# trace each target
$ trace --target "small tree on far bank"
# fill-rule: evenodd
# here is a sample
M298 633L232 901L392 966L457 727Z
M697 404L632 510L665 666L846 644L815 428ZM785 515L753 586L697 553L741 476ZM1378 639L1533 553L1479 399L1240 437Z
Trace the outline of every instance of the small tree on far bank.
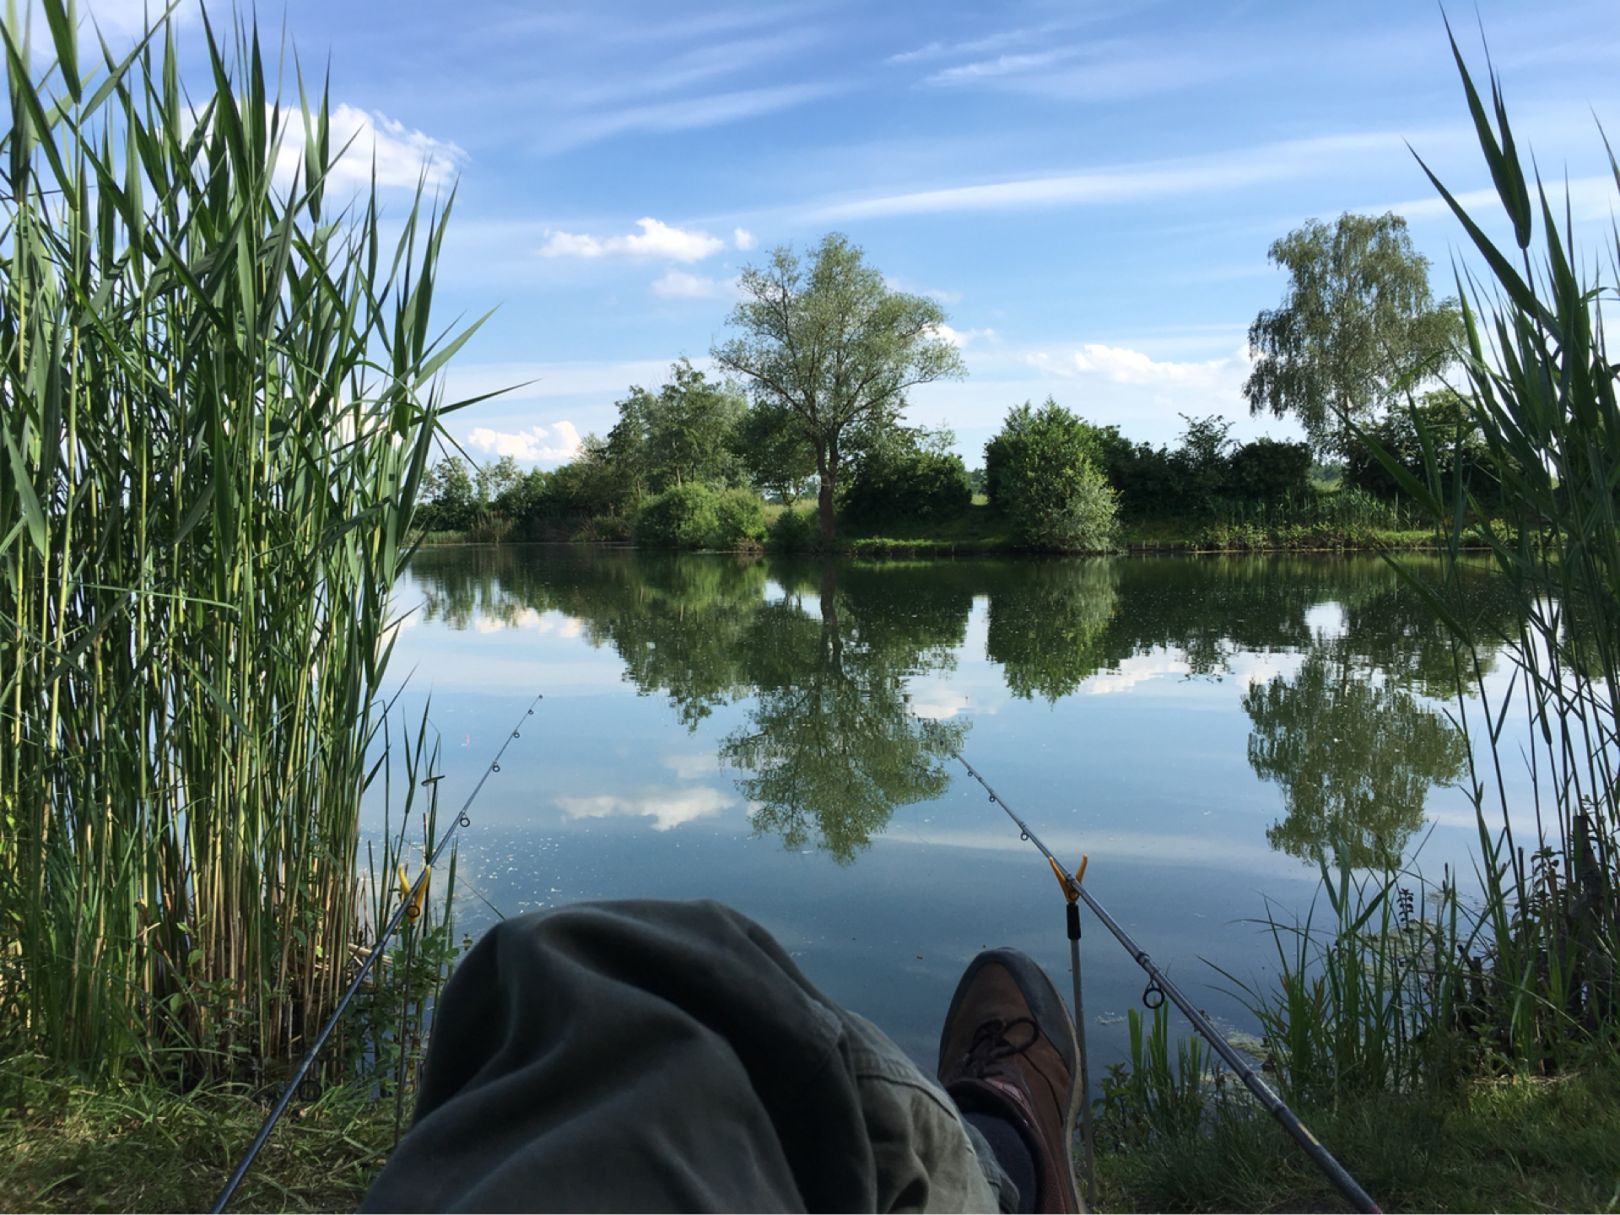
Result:
M1038 410L1027 403L1010 411L1000 432L986 444L986 482L992 505L1002 511L1019 542L1033 547L1059 551L1104 551L1114 546L1118 524L1118 496L1096 464L1093 428L1049 398Z
M711 351L720 366L746 380L757 399L786 410L816 457L821 542L829 547L835 536L835 498L846 454L895 427L910 386L964 373L959 353L940 332L946 316L936 302L888 289L880 272L865 262L861 250L839 233L825 235L805 265L789 246L778 247L764 267L746 267L738 280L742 298L728 322L739 334Z

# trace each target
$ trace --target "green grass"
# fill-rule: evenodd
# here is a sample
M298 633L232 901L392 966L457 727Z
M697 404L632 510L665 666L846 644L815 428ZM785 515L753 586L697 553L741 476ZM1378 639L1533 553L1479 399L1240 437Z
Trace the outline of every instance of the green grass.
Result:
M10 1060L0 1076L0 1211L190 1211L207 1209L268 1109L234 1088L212 1087L176 1094L154 1084L96 1087L80 1082L48 1078L24 1060ZM393 1104L350 1088L333 1088L283 1119L232 1203L235 1210L352 1211L393 1143Z
M1453 1211L1620 1210L1620 1068L1611 1061L1552 1080L1479 1080L1444 1098L1380 1094L1327 1110L1299 1110L1308 1126L1386 1210ZM1147 1145L1099 1156L1099 1209L1125 1211L1311 1211L1347 1209L1338 1194L1278 1125L1262 1112L1246 1108L1219 1114L1203 1132L1162 1137Z
M1263 526L1214 522L1184 516L1126 521L1121 528L1121 542L1129 549L1160 549L1176 551L1359 551L1430 549L1442 546L1433 529L1367 527L1353 530L1308 524L1272 524Z

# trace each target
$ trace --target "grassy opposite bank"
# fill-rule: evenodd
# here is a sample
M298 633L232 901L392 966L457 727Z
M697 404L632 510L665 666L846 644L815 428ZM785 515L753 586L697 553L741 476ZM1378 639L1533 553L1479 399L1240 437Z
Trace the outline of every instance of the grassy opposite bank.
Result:
M1214 553L1415 551L1444 549L1446 540L1432 529L1354 521L1341 523L1286 519L1255 522L1178 516L1123 523L1113 552ZM1020 542L994 509L979 500L958 515L941 520L843 524L836 551L847 556L941 556L1012 555L1044 551ZM634 541L629 528L610 520L582 520L572 525L560 524L538 533L522 531L499 519L459 531L431 531L419 535L424 546L526 542L580 543L666 547ZM764 506L767 529L764 540L749 539L714 551L750 552L765 551L805 552L815 550L808 525L785 527L778 522L789 511L780 505Z

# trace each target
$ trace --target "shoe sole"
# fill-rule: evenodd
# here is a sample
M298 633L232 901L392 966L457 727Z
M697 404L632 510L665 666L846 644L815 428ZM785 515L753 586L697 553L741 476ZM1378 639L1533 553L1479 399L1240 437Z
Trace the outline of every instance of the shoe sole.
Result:
M1064 1137L1069 1156L1066 1173L1075 1210L1083 1210L1074 1173L1073 1149L1081 1093L1078 1042L1071 1014L1065 1001L1043 969L1027 955L1017 950L1004 947L981 952L969 965L961 978L946 1015L946 1026L953 1022L960 1001L980 969L988 965L999 965L1010 974L1029 1008L1038 1028L1057 1048L1069 1070L1071 1078L1070 1095L1064 1114ZM944 1048L944 1036L942 1032L941 1054Z

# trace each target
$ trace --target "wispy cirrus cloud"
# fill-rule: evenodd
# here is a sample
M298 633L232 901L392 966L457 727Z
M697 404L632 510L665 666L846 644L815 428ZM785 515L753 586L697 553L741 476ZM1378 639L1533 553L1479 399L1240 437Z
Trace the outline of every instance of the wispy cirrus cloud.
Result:
M976 83L1014 75L1021 75L1074 57L1077 52L1075 48L1059 48L1040 52L1001 55L991 59L976 61L941 69L928 77L924 83L935 85L955 85Z
M983 55L1022 45L1027 45L1061 30L1070 29L1076 22L1057 22L993 32L979 37L951 42L934 40L914 48L887 56L885 62L896 65L933 61L964 56Z
M814 45L822 34L814 28L798 27L765 34L703 43L665 59L654 69L627 74L610 81L587 84L569 91L567 103L576 108L591 108L639 97L676 92L767 65L776 60Z
M592 259L613 256L693 262L705 258L725 247L724 241L706 232L696 229L684 229L644 216L636 221L639 232L605 236L551 230L539 251L541 256L550 258L569 257Z
M807 82L728 91L558 118L547 136L536 149L542 153L557 153L624 134L657 134L699 129L739 122L784 110L843 91L845 86L832 82Z
M1105 40L1000 55L941 68L923 79L922 85L938 88L981 88L1025 94L1055 100L1081 101L1112 100L1187 88L1244 71L1249 66L1241 53L1212 54L1168 51L1156 47L1145 49L1127 42Z
M1617 200L1615 178L1611 175L1590 175L1565 180L1551 180L1544 183L1549 204L1555 215L1562 216L1567 202L1571 218L1578 222L1608 219L1614 214ZM1444 199L1437 196L1413 199L1363 209L1369 213L1394 212L1408 218L1453 217L1453 212ZM1500 198L1494 187L1454 193L1454 197L1464 209L1476 215L1500 213Z
M1291 140L1207 155L1084 169L1068 172L896 192L815 204L808 208L809 218L832 221L911 215L1129 203L1159 197L1195 195L1235 189L1309 176L1328 164L1339 165L1348 158L1363 155L1385 156L1402 151L1413 132L1367 131Z

